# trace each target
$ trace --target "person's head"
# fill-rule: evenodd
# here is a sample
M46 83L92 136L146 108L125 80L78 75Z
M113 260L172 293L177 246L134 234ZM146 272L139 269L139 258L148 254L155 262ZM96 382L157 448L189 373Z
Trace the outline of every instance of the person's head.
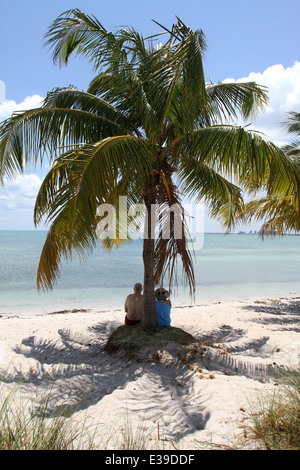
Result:
M142 284L140 283L136 283L134 286L134 291L137 293L141 293L142 291Z
M156 300L167 300L169 296L169 292L165 289L162 287L155 290L155 296Z

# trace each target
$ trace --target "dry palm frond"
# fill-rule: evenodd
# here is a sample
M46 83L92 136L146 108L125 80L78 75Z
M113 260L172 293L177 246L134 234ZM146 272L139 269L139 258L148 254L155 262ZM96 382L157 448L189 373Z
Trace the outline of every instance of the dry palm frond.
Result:
M156 207L157 211L156 218L158 222L155 244L154 263L154 279L156 284L162 284L165 277L169 278L169 288L171 289L172 285L177 283L177 267L178 257L181 261L184 278L189 286L191 295L194 295L195 289L195 280L194 275L192 253L189 248L188 244L191 240L185 218L185 213L176 187L169 178L169 181L164 180L155 187L156 191Z

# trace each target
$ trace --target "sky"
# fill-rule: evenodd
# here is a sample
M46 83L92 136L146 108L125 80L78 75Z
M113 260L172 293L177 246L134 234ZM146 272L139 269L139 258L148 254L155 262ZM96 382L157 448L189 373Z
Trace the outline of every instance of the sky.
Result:
M280 124L289 111L300 111L300 33L299 22L300 4L299 0L217 0L210 2L199 0L154 0L147 2L132 0L115 0L111 2L100 0L71 1L57 0L42 2L34 0L0 0L0 122L10 116L12 112L39 106L48 91L56 87L74 85L80 89L86 89L94 74L89 63L77 57L71 58L68 66L61 68L53 63L51 53L44 45L44 36L52 21L66 10L77 8L90 15L95 15L108 31L131 25L146 36L160 32L153 19L169 28L176 20L176 16L193 29L202 29L209 45L204 58L205 77L215 83L223 81L254 81L268 88L269 103L264 113L251 122L251 128L264 133L268 139L280 146L290 139ZM8 181L0 189L0 230L33 230L33 209L36 195L46 170L29 169L26 173ZM221 225L204 215L204 232L223 232ZM259 225L251 225L250 229L259 229ZM242 227L238 230L249 229Z

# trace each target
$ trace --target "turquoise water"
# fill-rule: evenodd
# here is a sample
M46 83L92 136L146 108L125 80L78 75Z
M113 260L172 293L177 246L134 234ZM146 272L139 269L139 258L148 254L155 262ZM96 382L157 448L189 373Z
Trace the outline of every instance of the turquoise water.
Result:
M82 262L69 262L63 264L60 277L52 291L38 293L36 287L36 273L40 254L47 232L37 231L0 231L0 313L27 313L48 312L77 308L95 308L101 310L123 307L125 296L132 291L132 287L135 282L143 282L142 245L141 239L108 253L99 245L92 254ZM229 234L199 234L194 242L195 257L196 295L196 304L213 301L263 297L290 296L291 290L300 296L300 238L296 236L287 236L280 238L262 240L256 235ZM172 296L173 304L178 305L190 302L188 290L184 288L179 275L179 291Z

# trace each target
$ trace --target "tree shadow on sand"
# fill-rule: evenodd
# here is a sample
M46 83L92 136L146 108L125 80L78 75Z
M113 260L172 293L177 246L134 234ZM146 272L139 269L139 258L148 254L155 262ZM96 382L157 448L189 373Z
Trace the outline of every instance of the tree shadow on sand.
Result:
M136 358L128 359L122 353L108 354L104 349L111 332L120 325L109 322L102 322L89 329L88 334L74 334L69 330L59 330L59 339L54 341L40 340L33 336L26 338L15 348L15 352L36 361L37 366L26 373L18 370L5 374L2 381L8 383L21 383L25 392L35 389L37 394L36 407L40 406L39 402L40 394L50 387L52 398L48 401L47 409L49 416L60 414L68 416L97 404L105 397L125 388L129 383L150 384L146 390L141 387L138 392L131 392L130 386L127 397L131 408L128 412L151 414L156 417L160 415L164 416L158 400L158 394L171 400L183 426L176 426L169 433L170 438L175 438L180 428L180 438L200 429L204 429L210 415L204 404L204 398L193 393L194 382L192 378L194 372L189 365L204 366L209 370L222 372L231 375L240 375L264 382L268 381L272 373L271 368L262 365L241 361L219 349L220 342L227 343L227 349L238 339L242 339L245 332L240 329L234 329L226 325L201 337L188 350L184 361L177 357L167 363L157 362L153 365L153 359L140 361ZM253 349L257 355L267 340L262 339L243 346L248 350ZM145 407L145 401L150 404Z
M271 351L267 349L267 345L269 338L268 336L258 337L260 338L245 339L247 332L246 330L235 328L229 325L221 325L218 329L212 330L207 334L201 335L201 339L207 343L216 347L224 346L227 352L231 354L239 354L244 353L248 356L259 357L265 357L265 355Z
M272 324L278 326L278 329L285 331L291 331L300 332L299 322L300 320L300 301L294 301L290 303L268 304L260 304L244 306L243 309L253 311L257 313L265 314L266 315L259 318L255 318L251 321L261 324L266 325Z
M40 398L44 394L47 399L47 416L53 416L60 415L69 416L78 411L85 410L92 406L98 404L105 397L125 388L127 384L138 381L146 375L150 383L155 383L159 386L151 390L145 390L147 397L141 395L139 404L139 396L135 394L131 397L129 391L124 404L124 413L129 412L126 407L134 403L134 410L138 409L140 414L153 414L158 416L161 411L159 408L150 410L151 399L157 395L155 390L159 389L162 395L169 395L169 399L173 401L178 413L184 416L185 425L180 431L180 438L197 429L204 429L210 414L201 403L201 396L196 406L187 406L182 399L186 392L191 395L189 388L190 384L187 376L188 372L184 366L179 364L169 365L166 373L165 365L159 364L153 369L153 361L140 363L136 360L128 360L120 354L108 354L104 349L110 331L116 326L109 322L102 322L90 329L91 335L72 335L71 330L59 330L59 340L54 341L40 340L33 336L23 339L20 345L15 348L16 353L37 361L37 367L31 367L29 373L19 370L7 371L3 374L2 382L9 384L19 383L25 394L35 389L36 403L32 405L35 413L40 406ZM184 378L185 387L178 387L175 380L178 375ZM170 433L169 437L175 438L179 430ZM51 388L51 395L49 399L48 392ZM143 408L148 401L150 406Z

